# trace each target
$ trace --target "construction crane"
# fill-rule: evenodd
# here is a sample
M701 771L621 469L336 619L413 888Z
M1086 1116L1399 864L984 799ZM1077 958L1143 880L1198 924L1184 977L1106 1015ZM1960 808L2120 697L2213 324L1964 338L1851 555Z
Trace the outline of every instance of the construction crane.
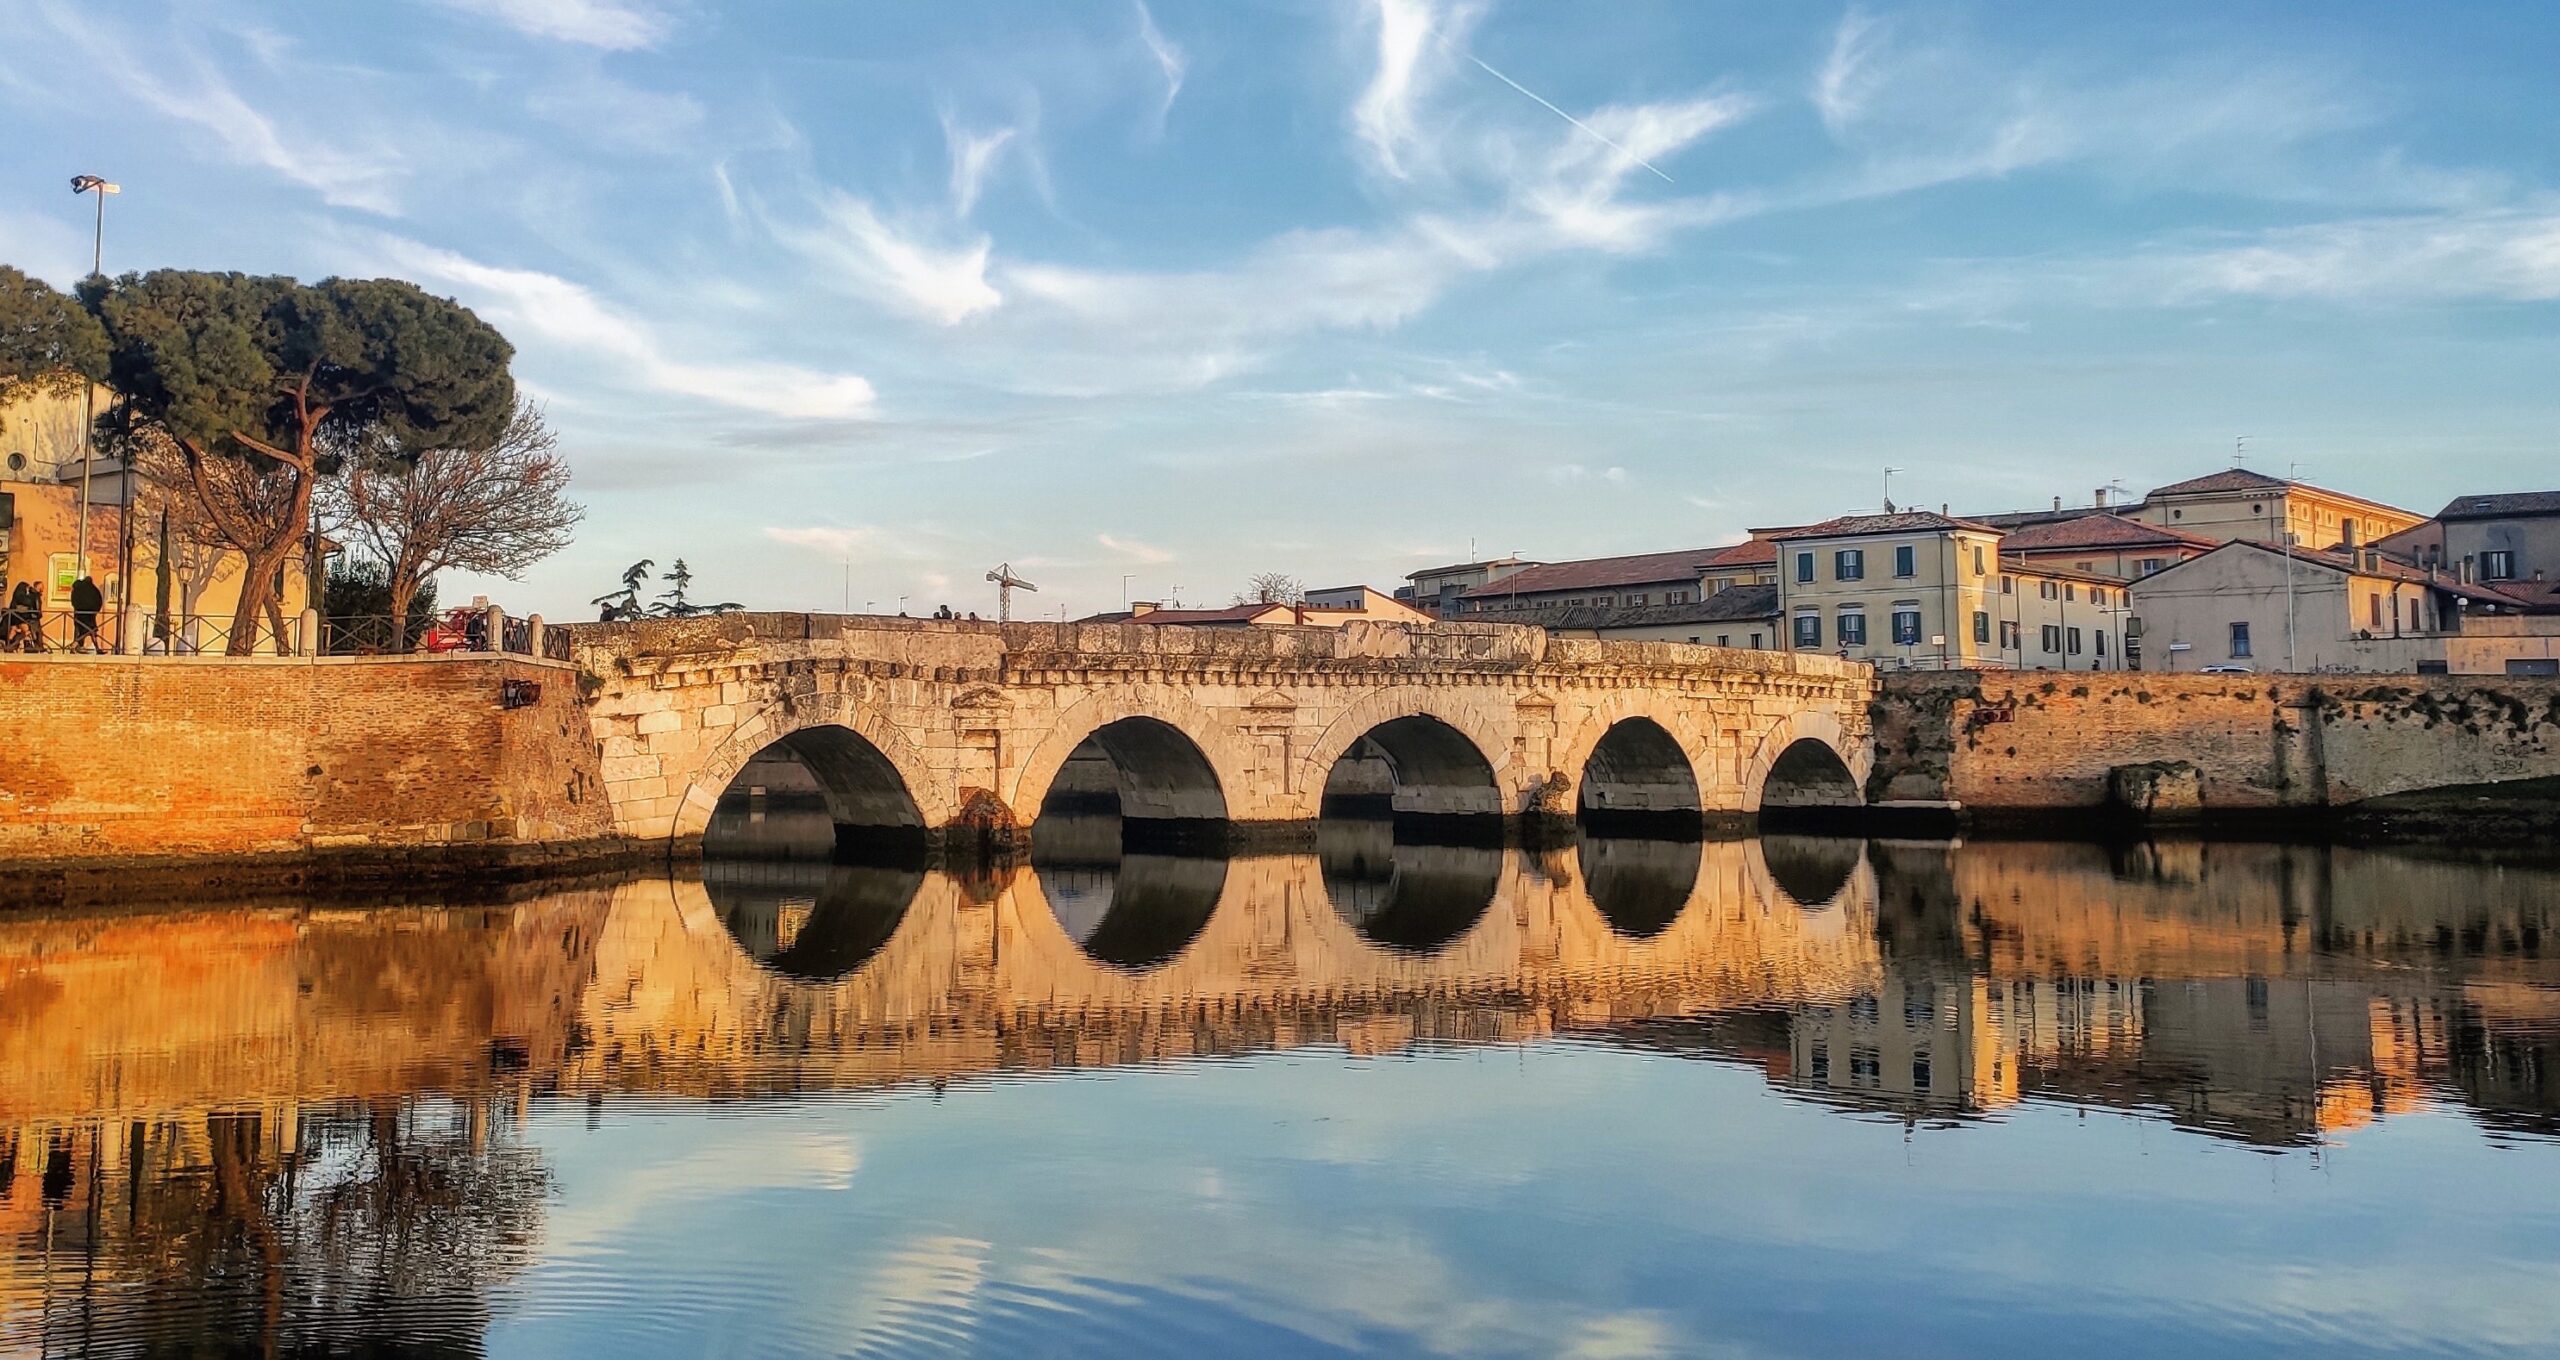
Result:
M986 574L986 580L997 585L999 589L999 622L1009 622L1011 617L1011 593L1016 589L1037 593L1038 587L1032 583L1016 576L1008 563L1003 563Z

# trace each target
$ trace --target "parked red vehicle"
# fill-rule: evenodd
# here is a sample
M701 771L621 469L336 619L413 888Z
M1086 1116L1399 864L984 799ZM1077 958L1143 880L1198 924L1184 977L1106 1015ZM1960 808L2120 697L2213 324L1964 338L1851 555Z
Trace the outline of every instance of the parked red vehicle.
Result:
M468 607L457 607L445 611L420 638L419 650L436 654L458 651L482 651L488 649L484 611Z

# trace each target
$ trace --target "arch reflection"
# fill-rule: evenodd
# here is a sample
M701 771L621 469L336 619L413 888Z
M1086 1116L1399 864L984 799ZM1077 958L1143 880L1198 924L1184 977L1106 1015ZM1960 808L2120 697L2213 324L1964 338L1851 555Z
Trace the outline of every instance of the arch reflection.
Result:
M1699 840L1584 836L1576 848L1586 889L1599 913L1619 935L1645 940L1663 932L1680 916L1694 896L1702 866L1703 848Z
M1837 900L1847 887L1865 855L1865 842L1858 838L1775 834L1762 836L1760 843L1769 871L1778 888L1802 907L1819 910Z
M800 981L836 981L856 973L887 945L918 895L925 875L920 867L862 866L771 860L705 860L702 879L715 910L740 949L768 970Z
M1222 857L1124 851L1121 821L1113 815L1044 818L1034 842L1032 860L1038 885L1059 925L1089 959L1122 970L1147 971L1176 959L1204 931L1224 892L1228 862Z
M1398 837L1390 824L1376 821L1328 822L1319 828L1318 845L1321 879L1334 909L1368 941L1402 953L1425 955L1438 952L1468 932L1486 913L1499 886L1504 859L1502 850L1481 845L1424 843Z

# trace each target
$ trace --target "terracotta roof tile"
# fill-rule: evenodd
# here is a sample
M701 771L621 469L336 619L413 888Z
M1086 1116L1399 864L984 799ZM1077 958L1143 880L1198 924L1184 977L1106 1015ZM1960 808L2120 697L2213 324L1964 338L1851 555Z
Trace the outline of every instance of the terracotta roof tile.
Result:
M1552 592L1654 584L1696 583L1709 564L1731 548L1715 547L1547 563L1529 567L1464 593L1470 600Z
M2002 541L2001 552L2010 553L2069 549L2162 546L2188 546L2210 550L2219 540L2177 529L2150 525L2108 512L2091 511L2073 519L2034 525L2011 532Z
M1877 534L1965 529L1990 532L1987 526L1928 511L1901 511L1892 513L1841 516L1818 524L1780 532L1774 540L1779 542L1814 538L1859 536Z
M2234 467L2153 489L2149 496L2175 495L2286 488L2291 484L2284 480L2248 469Z
M2560 514L2560 491L2472 495L2459 497L2447 504L2436 517L2441 520L2449 520L2531 515Z

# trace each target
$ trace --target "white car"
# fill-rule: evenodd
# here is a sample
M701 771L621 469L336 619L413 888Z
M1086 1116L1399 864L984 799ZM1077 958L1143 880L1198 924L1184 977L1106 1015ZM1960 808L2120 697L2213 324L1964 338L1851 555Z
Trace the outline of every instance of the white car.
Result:
M2254 667L2245 664L2229 663L2202 667L2197 673L2210 675L2219 674L2233 674L2244 675L2255 674Z

